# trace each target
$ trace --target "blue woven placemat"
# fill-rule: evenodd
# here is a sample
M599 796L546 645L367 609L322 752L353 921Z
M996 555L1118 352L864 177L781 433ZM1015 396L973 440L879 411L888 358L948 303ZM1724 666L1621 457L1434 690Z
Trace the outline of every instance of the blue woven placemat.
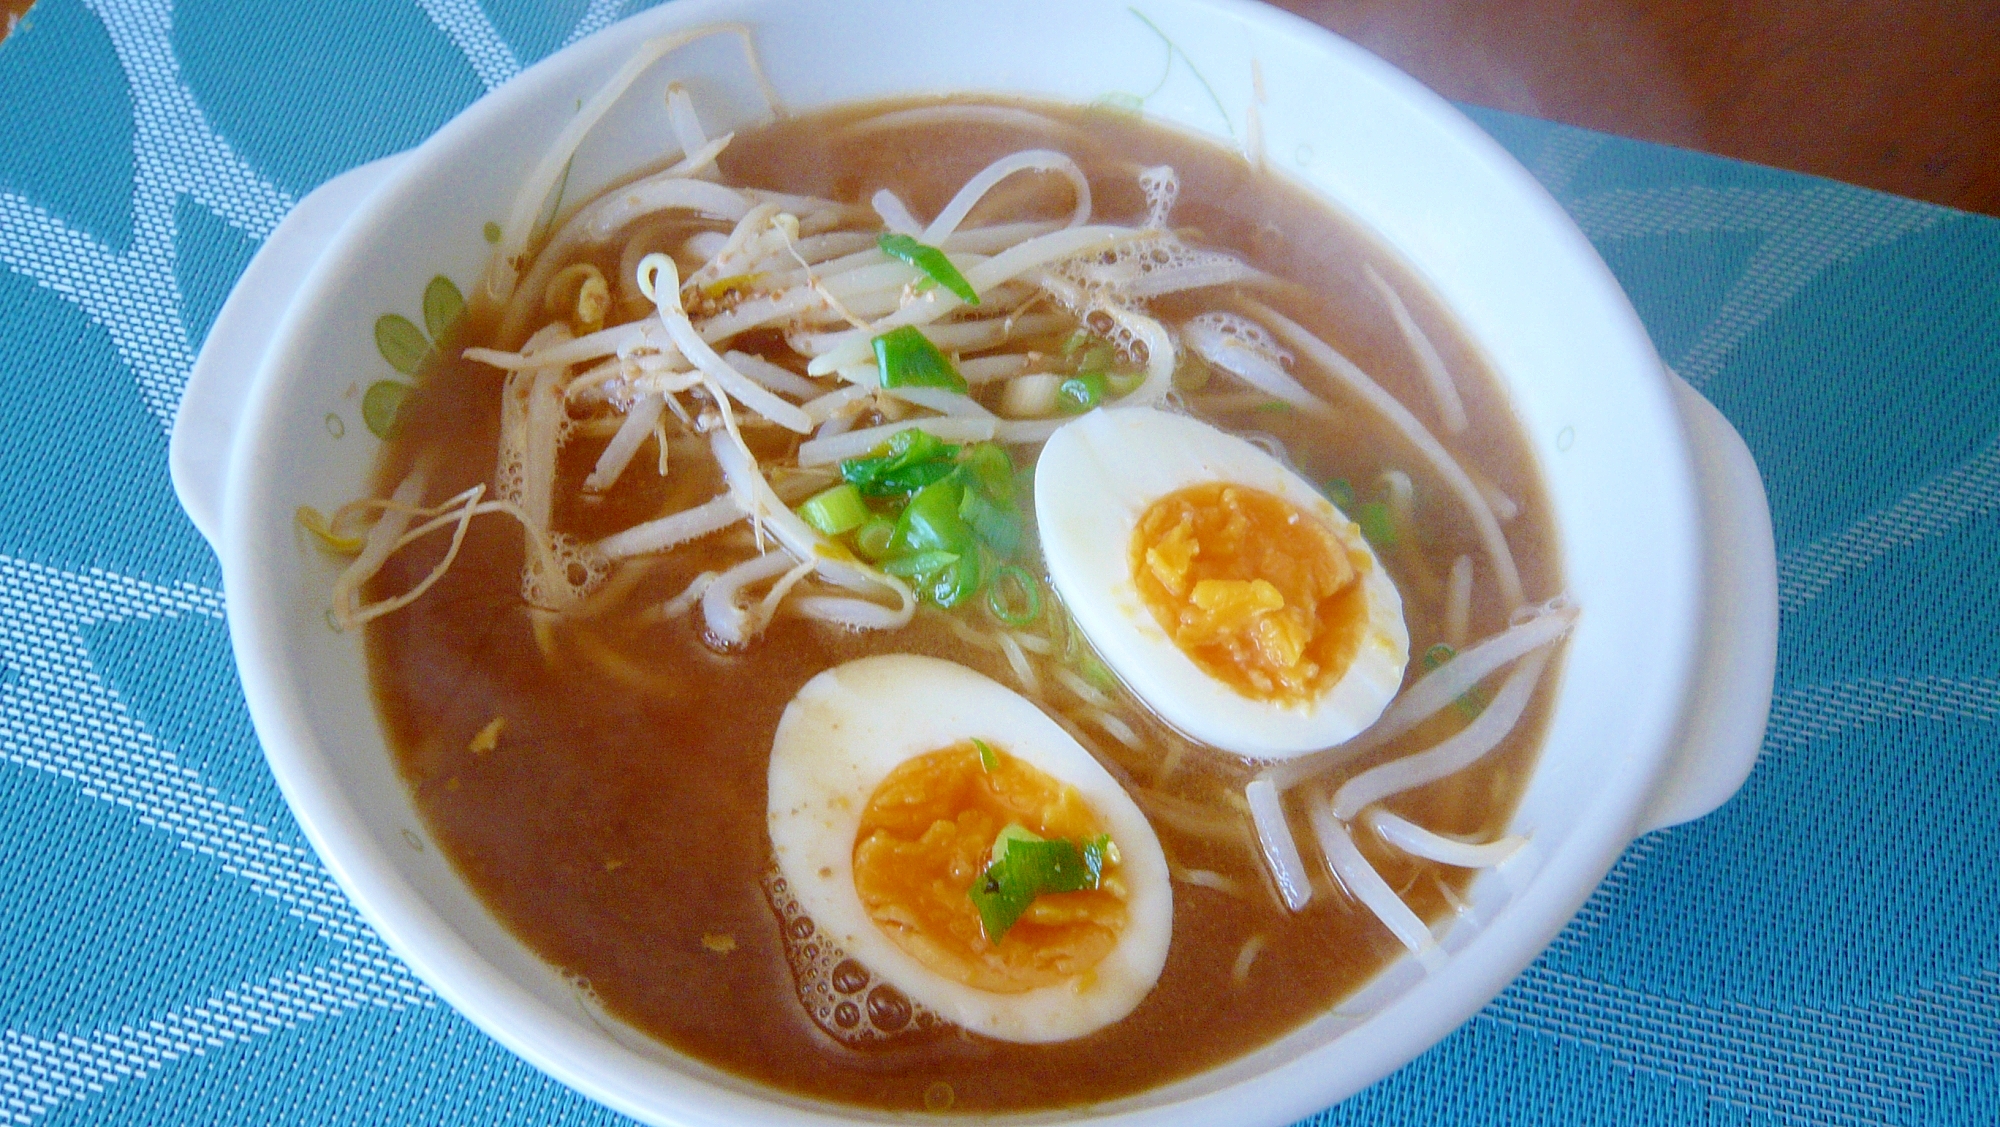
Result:
M520 66L624 13L624 0L358 0L295 6L236 0L42 0L0 51L0 890L0 1123L598 1123L618 1120L506 1054L429 994L360 922L305 847L262 764L230 663L216 562L174 504L165 441L191 360L234 279L289 205L337 171L413 144ZM1548 953L1478 1017L1415 1063L1311 1124L1992 1124L2000 1115L2000 398L2000 222L1802 177L1504 115L1472 111L1569 208L1629 291L1663 355L1742 430L1767 477L1781 559L1782 634L1776 705L1763 758L1741 794L1709 819L1641 839Z

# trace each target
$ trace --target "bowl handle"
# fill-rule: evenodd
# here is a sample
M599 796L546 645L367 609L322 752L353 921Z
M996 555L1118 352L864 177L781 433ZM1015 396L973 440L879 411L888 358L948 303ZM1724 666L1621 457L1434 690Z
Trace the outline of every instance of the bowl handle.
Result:
M183 509L210 545L220 553L224 488L235 436L254 381L278 327L309 272L347 220L403 158L400 153L356 167L326 181L297 204L277 226L243 272L217 316L191 370L170 438L169 464L172 483Z
M1669 763L1640 822L1645 833L1708 815L1735 793L1750 774L1762 744L1771 705L1776 661L1778 610L1775 544L1768 503L1759 471L1744 440L1721 413L1681 378L1668 374L1693 455L1701 512L1703 588L1703 614L1699 651L1676 753Z

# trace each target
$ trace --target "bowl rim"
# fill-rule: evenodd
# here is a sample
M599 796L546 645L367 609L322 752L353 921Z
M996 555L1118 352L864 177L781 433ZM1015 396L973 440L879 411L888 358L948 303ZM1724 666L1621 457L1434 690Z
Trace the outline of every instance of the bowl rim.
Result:
M366 833L310 723L307 695L284 678L288 640L277 619L253 609L285 596L275 568L251 547L253 521L269 502L266 481L254 471L276 435L273 411L287 374L303 368L298 352L313 309L360 265L362 248L462 142L505 124L609 34L656 33L781 4L784 0L680 0L637 15L547 57L460 112L394 168L315 265L286 314L244 407L244 425L230 455L221 555L235 659L267 759L306 838L362 915L432 989L510 1051L584 1094L641 1119L690 1123L772 1122L822 1124L883 1117L746 1082L678 1053L691 1067L676 1070L636 1056L622 1062L569 1036L561 1016L473 949L405 879L396 860ZM1258 1116L1289 1121L1319 1110L1405 1063L1479 1010L1533 959L1590 895L1632 838L1647 799L1666 768L1680 714L1662 711L1637 722L1650 746L1614 765L1561 846L1480 934L1483 959L1456 958L1364 1023L1372 1050L1365 1055L1322 1044L1239 1081L1158 1106L1104 1109L1102 1122L1197 1123L1242 1116L1246 1092L1258 1089ZM1652 358L1651 342L1607 267L1555 201L1499 144L1437 95L1370 53L1297 16L1247 0L1170 0L1231 15L1260 33L1294 40L1389 89L1432 121L1467 158L1513 184L1517 199L1558 241L1558 247L1615 299L1613 312L1636 350ZM1686 698L1694 664L1698 580L1693 551L1697 509L1690 458L1664 376L1632 390L1673 451L1673 465L1660 467L1669 506L1657 519L1681 531L1688 558L1669 570L1681 580L1661 592L1664 700Z

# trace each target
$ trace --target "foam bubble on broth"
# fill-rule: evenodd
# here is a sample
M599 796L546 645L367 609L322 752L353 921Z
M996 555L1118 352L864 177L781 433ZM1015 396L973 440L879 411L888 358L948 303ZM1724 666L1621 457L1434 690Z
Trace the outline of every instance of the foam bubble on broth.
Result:
M889 983L880 981L820 931L792 895L787 880L774 871L764 877L763 887L778 918L786 957L800 1003L820 1029L849 1047L860 1047L933 1033L946 1025L934 1012L914 1002Z

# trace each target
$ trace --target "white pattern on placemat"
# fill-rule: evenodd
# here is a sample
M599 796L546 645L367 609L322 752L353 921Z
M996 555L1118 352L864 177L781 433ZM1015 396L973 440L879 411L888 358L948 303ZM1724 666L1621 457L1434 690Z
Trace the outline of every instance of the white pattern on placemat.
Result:
M174 834L185 848L215 859L225 873L247 879L256 891L277 898L328 939L355 946L357 958L382 959L388 954L308 850L275 839L157 742L92 667L81 627L95 622L194 614L221 618L221 595L189 583L165 586L99 572L79 576L0 555L0 661L15 676L0 688L0 758L74 782L83 795L129 808L140 823Z
M217 860L225 872L248 879L257 891L278 898L333 939L376 942L308 852L276 840L157 743L92 667L81 628L92 622L193 614L221 617L220 595L191 585L166 587L100 573L79 576L0 556L0 663L12 669L15 678L0 688L0 757L75 782L83 795L129 808L140 822L179 836L184 847Z
M1527 163L1530 172L1552 196L1562 199L1567 197L1570 186L1576 175L1601 148L1608 138L1604 135L1566 127L1554 127L1546 143Z
M629 0L590 0L586 10L573 27L565 41L565 45L573 43L610 25L620 18Z
M328 970L298 972L262 986L244 988L276 1007L284 998L307 999L314 977L338 972L337 985L361 1004L402 1004L431 996L368 928L308 851L278 840L156 741L92 667L82 629L91 624L160 617L223 617L222 595L191 583L159 584L98 571L78 575L0 555L0 665L12 675L0 684L0 759L76 786L78 794L130 810L136 824L168 832L193 853L213 860L222 873L246 880L254 891L274 898L344 950ZM13 1067L17 1075L0 1077L0 1099L20 1099L6 1087L71 1091L53 1058L18 1047L24 1034L0 1033L0 1072ZM229 1021L199 1009L174 1020L202 1028ZM44 1072L22 1077L20 1061L42 1060ZM234 1003L225 999L212 1005L226 1012Z
M109 333L113 345L135 377L146 406L165 429L170 427L193 358L179 314L179 294L171 257L162 257L158 240L136 230L132 249L120 256L12 192L0 191L0 262L69 300Z
M411 989L407 980L385 974L369 960L344 957L260 982L247 983L198 1004L88 1034L30 1034L17 1030L0 1030L0 1105L12 1121L23 1125L60 1104L101 1092L110 1084L143 1077L179 1059L320 1018L336 1016L370 1005L394 1009L436 1005L427 990Z
M123 1078L146 1075L183 1056L362 1006L433 1005L435 997L379 942L309 852L274 838L156 741L92 667L81 628L104 621L195 615L221 619L221 593L187 583L164 585L98 571L77 575L0 555L0 663L12 677L0 678L0 760L42 773L80 795L130 810L135 824L169 832L189 851L267 895L342 949L334 960L238 987L204 1003L90 1033L0 1030L0 1119L21 1123ZM295 201L256 172L213 128L180 74L172 43L171 0L84 0L104 25L127 81L134 112L132 232L128 249L117 252L17 193L0 191L0 263L65 298L105 331L162 430L172 425L199 341L189 340L178 273L175 212L183 195L260 242L270 234ZM491 89L520 69L512 51L473 0L419 0ZM613 21L624 4L592 0L572 39Z
M1765 742L1764 758L1773 758L1864 725L1911 718L1938 719L1956 717L1988 722L2000 721L2000 679L1981 677L1896 677L1807 686L1786 692L1774 699Z
M510 46L475 0L417 0L431 21L450 38L472 67L487 90L495 89L520 70L521 66Z
M2000 721L2000 679L1924 677L1856 681L1796 688L1774 698L1757 772L1767 771L1770 763L1798 748L1866 724L1910 718L1938 719L1961 718L1991 723ZM1551 954L1571 955L1619 909L1648 858L1666 838L1668 830L1643 836L1630 845L1566 928L1550 944Z
M172 7L162 0L127 3L85 0L104 25L128 82L134 113L134 182L131 247L116 253L17 194L0 191L0 262L70 300L105 330L137 382L145 404L164 429L170 429L198 342L188 340L176 267L175 210L179 197L188 196L257 240L266 237L293 204L289 196L257 175L212 128L182 79L171 48Z
M1568 201L1573 218L1593 242L1664 234L1732 231L1761 233L1767 236L1727 292L1714 318L1683 356L1672 360L1684 379L1697 390L1705 386L1746 338L1827 268L1869 248L1881 246L1940 222L1952 213L1940 208L1876 193L1863 193L1840 187L1774 190L1687 185L1661 189L1612 191Z
M1889 1000L1833 1009L1764 1007L1734 1002L1692 1003L1614 985L1536 964L1483 1011L1481 1019L1585 1045L1634 1070L1694 1084L1710 1098L1805 1127L1862 1127L1896 1119L1941 1085L1993 1061L1995 1039L2000 1037L2000 973L1990 968Z
M1779 563L1780 606L1786 611L1797 610L1847 573L1865 567L1892 550L1944 533L1966 520L1983 516L2000 506L2000 444L1995 444L1957 467L1915 489L1895 503L1864 518L1843 531L1787 553Z

